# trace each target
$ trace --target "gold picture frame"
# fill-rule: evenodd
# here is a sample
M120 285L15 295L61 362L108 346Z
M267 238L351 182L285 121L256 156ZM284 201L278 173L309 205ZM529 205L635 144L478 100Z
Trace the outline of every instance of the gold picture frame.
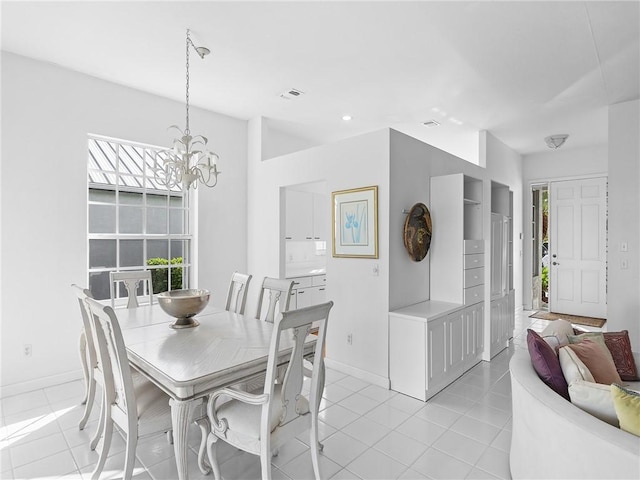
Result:
M332 257L358 258L378 258L378 244L377 185L359 188L332 192L332 236L333 242Z

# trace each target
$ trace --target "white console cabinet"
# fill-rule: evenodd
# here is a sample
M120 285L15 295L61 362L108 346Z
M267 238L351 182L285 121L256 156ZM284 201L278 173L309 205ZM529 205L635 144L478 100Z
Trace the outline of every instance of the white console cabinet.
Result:
M427 301L389 312L390 338L390 373L391 389L424 401L436 394L459 377L467 370L480 361L482 352L483 326L482 303L467 307L457 304L434 301Z
M309 276L290 278L294 281L289 308L290 309L297 309L326 302L326 275L316 275L314 276Z

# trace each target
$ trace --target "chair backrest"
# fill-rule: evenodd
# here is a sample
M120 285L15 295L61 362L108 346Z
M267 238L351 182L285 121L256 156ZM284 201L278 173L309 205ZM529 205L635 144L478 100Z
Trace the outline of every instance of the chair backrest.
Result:
M269 401L262 407L261 426L261 438L265 438L271 433L309 412L309 406L319 405L320 381L323 370L323 353L328 316L334 302L330 301L325 303L283 312L281 320L275 324L271 342L265 381L264 393L269 395ZM315 349L311 379L311 388L308 400L302 395L304 373L304 344L306 338L313 326L319 327ZM281 383L281 394L274 397L274 389L278 375L278 359L280 347L280 341L283 335L293 339L294 343L293 350L285 370L284 379ZM282 411L278 425L273 430L270 417L272 411ZM282 405L272 405L272 401L280 401ZM302 402L308 402L305 407Z
M79 305L84 329L84 333L86 344L89 368L95 368L97 365L97 356L92 324L90 319L90 315L85 300L88 298L94 298L90 290L83 288L75 284L70 285L77 297Z
M137 298L138 290L139 285L142 289L142 295L145 295L145 287L149 304L152 304L153 292L151 271L146 270L144 271L132 271L110 272L110 286L111 306L115 308L115 300L117 296L117 288L121 282L124 284L128 297L127 308L136 308L139 306Z
M104 379L104 393L106 397L107 405L111 405L110 415L114 422L129 431L133 424L137 424L137 408L130 367L122 333L117 317L112 307L100 303L90 298L86 300L94 325L94 329L96 333L98 360L103 365ZM135 422L128 422L128 419L135 419Z
M225 309L228 311L243 314L245 309L247 292L252 275L243 274L236 271L233 273L229 287Z
M267 277L265 277L263 281L258 300L256 314L256 319L261 319L262 313L262 308L264 296L268 295L268 303L264 320L273 324L276 316L276 307L278 307L278 312L281 313L289 309L292 288L294 282L291 280L284 280Z

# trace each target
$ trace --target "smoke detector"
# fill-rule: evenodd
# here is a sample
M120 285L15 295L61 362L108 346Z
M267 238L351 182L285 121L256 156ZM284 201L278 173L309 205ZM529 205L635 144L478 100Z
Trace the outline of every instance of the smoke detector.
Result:
M305 93L295 88L292 88L280 94L280 98L287 100L290 100L301 96Z
M568 134L555 134L557 135L552 135L545 138L544 140L546 144L549 148L556 149L560 148L566 141L569 136Z

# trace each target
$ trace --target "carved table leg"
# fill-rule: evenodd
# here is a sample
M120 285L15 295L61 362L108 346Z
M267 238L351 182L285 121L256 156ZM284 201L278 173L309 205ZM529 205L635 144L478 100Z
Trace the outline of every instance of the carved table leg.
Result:
M188 446L187 441L188 433L188 429L196 402L192 400L182 401L171 398L170 401L174 444L174 449L179 480L188 480Z

